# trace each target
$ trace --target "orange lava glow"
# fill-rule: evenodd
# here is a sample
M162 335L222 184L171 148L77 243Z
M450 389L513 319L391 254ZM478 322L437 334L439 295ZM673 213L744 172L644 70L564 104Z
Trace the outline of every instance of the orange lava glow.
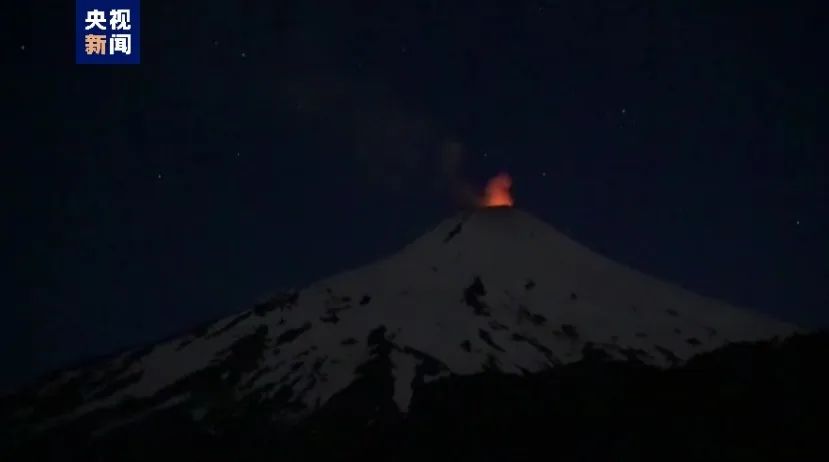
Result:
M511 194L510 189L512 185L512 178L506 173L500 173L488 181L483 197L481 200L481 207L509 207L513 206L514 201Z

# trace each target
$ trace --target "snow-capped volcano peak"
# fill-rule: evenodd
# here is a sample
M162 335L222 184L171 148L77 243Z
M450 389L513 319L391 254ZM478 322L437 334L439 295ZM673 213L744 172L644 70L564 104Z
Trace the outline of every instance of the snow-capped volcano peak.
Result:
M122 355L94 369L70 371L47 383L38 393L44 397L72 383L83 397L53 417L72 418L120 405L128 400L144 402L143 410L184 403L207 412L214 403L198 383L220 383L234 399L262 400L279 398L285 409L311 411L354 382L374 363L382 360L394 377L394 399L399 409L405 411L417 386L442 376L472 374L491 368L508 373L532 372L579 360L586 350L600 350L612 357L667 367L732 341L759 340L793 333L793 327L689 292L624 267L575 242L526 212L508 206L465 212L447 220L400 251L378 262L319 281L301 291L276 296L251 310L155 347Z

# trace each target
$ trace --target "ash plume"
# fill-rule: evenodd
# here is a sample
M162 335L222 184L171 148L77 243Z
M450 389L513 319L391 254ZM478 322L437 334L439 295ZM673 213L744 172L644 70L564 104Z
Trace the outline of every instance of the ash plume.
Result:
M463 144L449 132L436 127L427 116L405 107L390 91L379 84L359 83L333 77L331 73L315 73L311 76L285 84L290 101L300 117L312 123L322 125L325 131L348 141L356 159L368 180L392 191L405 194L422 190L423 186L447 196L454 204L462 207L473 206L477 203L477 193L463 175L465 150Z

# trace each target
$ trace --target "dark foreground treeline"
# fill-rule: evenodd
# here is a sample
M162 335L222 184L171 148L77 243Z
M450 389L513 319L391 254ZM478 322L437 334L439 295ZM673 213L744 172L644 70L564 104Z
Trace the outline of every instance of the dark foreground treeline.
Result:
M172 408L91 439L88 427L66 426L36 438L17 436L4 442L6 455L0 454L0 460L166 461L333 460L476 460L601 461L824 460L829 429L828 395L829 333L794 336L786 341L733 345L698 357L679 369L659 370L634 363L610 362L599 353L590 353L583 361L526 377L489 372L475 376L446 378L417 387L408 416L399 415L392 400L393 384L388 361L381 357L366 366L361 379L331 400L318 414L293 429L274 425L268 403L237 409L208 428L193 421L190 409Z

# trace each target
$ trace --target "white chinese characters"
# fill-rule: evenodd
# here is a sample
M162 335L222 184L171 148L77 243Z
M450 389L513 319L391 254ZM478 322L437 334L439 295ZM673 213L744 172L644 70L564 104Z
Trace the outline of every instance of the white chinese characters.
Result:
M114 54L118 52L128 55L131 54L131 34L112 34L110 38L110 54Z
M84 50L87 55L110 55L119 54L132 55L132 37L130 33L95 34L91 32L84 37ZM97 9L86 11L85 30L89 31L95 29L102 31L107 31L107 22L110 27L109 31L130 31L132 27L131 22L131 9L113 9L109 11L109 22L107 18L105 12Z
M114 9L110 11L110 25L112 30L131 30L130 19L130 9Z
M85 21L87 25L84 30L89 30L93 28L97 28L101 30L106 30L105 22L106 22L104 11L95 9L90 11L87 11L87 15Z

